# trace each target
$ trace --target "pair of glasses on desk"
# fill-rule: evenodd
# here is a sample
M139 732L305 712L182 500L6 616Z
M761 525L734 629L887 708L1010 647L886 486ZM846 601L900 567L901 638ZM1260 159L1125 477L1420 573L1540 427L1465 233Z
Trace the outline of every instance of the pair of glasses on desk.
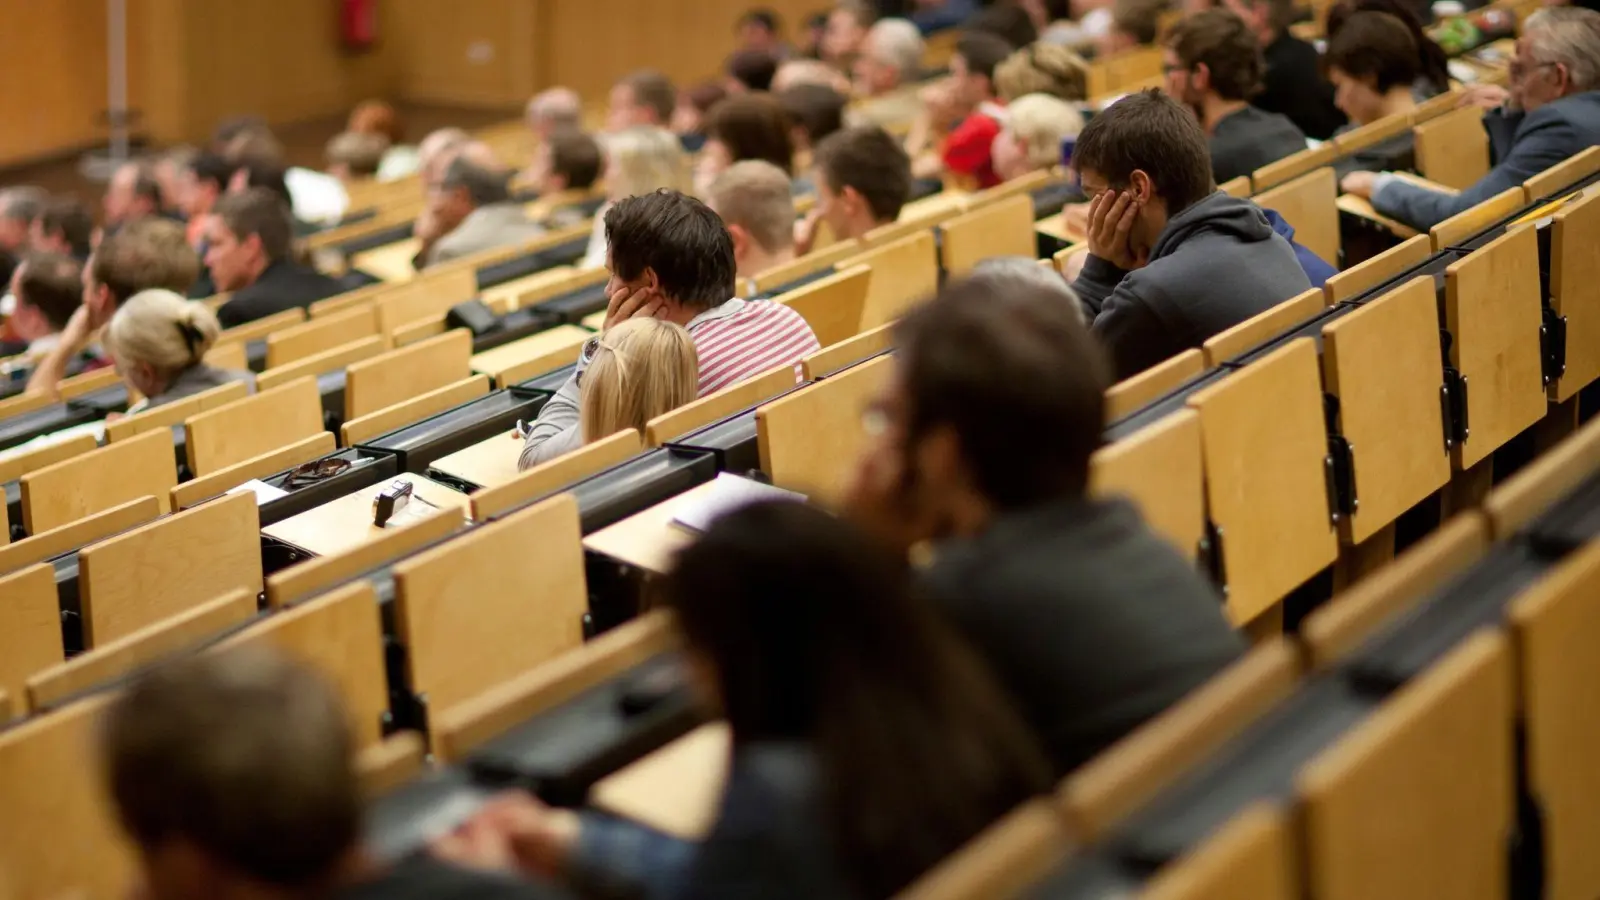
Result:
M311 485L343 473L351 468L353 464L350 460L336 458L316 460L298 466L290 472L284 483L285 490L292 490Z

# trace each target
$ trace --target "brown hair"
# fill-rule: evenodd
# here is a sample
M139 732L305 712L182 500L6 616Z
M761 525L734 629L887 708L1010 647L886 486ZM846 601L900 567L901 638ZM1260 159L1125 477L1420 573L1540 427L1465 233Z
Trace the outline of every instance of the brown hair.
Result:
M727 224L743 227L764 250L771 252L793 245L795 210L788 174L771 164L757 159L734 163L711 184L708 201Z
M1154 43L1157 39L1161 17L1171 5L1165 0L1113 0L1111 10L1114 27L1134 38L1138 44L1146 45Z
M632 90L636 103L650 107L658 114L660 124L665 125L671 120L672 112L676 105L676 91L670 80L663 74L654 70L640 70L624 76L620 82Z
M352 175L370 177L375 176L391 141L382 134L350 130L341 133L330 140L325 151L330 165L346 165Z
M552 135L549 140L550 163L552 172L565 178L567 189L586 190L592 187L599 176L603 166L603 153L597 141L589 135L578 131L562 130Z
M21 263L16 302L37 309L53 330L58 332L65 328L83 298L81 265L71 257L56 253L34 252L24 257Z
M1029 94L1046 94L1068 101L1081 101L1087 97L1087 80L1088 64L1079 54L1061 45L1035 42L1011 54L995 70L994 85L997 95L1008 102Z
M266 648L244 647L183 658L149 672L113 701L103 720L102 753L110 792L122 827L138 845L150 850L172 841L184 841L240 875L280 888L321 887L359 842L362 812L348 719L336 690L319 675Z
M600 336L598 346L584 374L579 401L584 442L594 442L626 429L642 430L647 422L696 399L698 391L698 360L693 340L685 328L662 319L634 318L615 325Z
M148 218L129 223L104 239L90 258L89 281L107 288L117 305L141 291L153 288L164 288L185 294L197 278L200 264L195 252L188 244L183 226L166 219Z
M815 165L824 182L836 193L850 186L863 196L878 223L894 222L909 197L912 186L910 160L901 144L880 127L861 126L837 132L820 142L814 151Z
M1247 100L1260 90L1265 71L1265 64L1259 40L1247 23L1229 10L1211 9L1183 19L1174 26L1168 42L1184 69L1192 70L1203 63L1208 69L1210 88L1225 100Z
M745 94L727 98L712 108L704 124L704 131L708 139L716 140L725 145L733 162L756 159L768 162L788 172L792 172L794 151L790 120L779 101L768 94Z
M403 142L405 133L404 125L397 112L391 104L381 100L368 100L360 103L351 112L347 127L347 131L380 135L386 137L390 143L397 144Z
M242 192L229 194L218 200L213 212L239 241L243 241L253 235L258 236L267 259L274 262L290 258L292 250L292 225L289 212L282 198L269 188L253 187Z
M46 235L59 233L70 248L73 255L79 258L86 258L91 250L93 227L93 218L83 204L74 198L55 198L46 204L39 217L40 227ZM156 203L158 209L160 204L158 199Z
M1382 94L1396 87L1410 87L1418 76L1418 67L1421 57L1415 40L1403 21L1391 14L1379 12L1357 12L1344 21L1341 28L1330 41L1323 62L1325 70L1338 69L1352 78L1361 79L1372 78L1377 93Z
M1135 168L1145 172L1151 180L1156 194L1165 200L1172 216L1212 193L1213 185L1208 143L1193 113L1155 88L1123 98L1089 120L1079 135L1074 152L1074 163L1080 171L1095 171L1116 188L1126 187Z

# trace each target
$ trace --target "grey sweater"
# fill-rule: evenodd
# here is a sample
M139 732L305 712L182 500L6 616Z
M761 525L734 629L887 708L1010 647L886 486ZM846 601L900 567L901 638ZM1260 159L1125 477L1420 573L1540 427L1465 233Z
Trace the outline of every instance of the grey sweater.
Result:
M1263 212L1252 202L1217 191L1172 217L1152 248L1147 265L1132 272L1090 254L1074 286L1083 303L1087 321L1112 354L1118 379L1133 375L1184 350L1199 347L1208 338L1311 288L1290 244L1275 233Z
M1249 176L1257 169L1307 148L1305 134L1287 117L1277 113L1270 113L1253 106L1246 106L1218 121L1209 140L1209 147L1214 177L1219 185L1240 176Z

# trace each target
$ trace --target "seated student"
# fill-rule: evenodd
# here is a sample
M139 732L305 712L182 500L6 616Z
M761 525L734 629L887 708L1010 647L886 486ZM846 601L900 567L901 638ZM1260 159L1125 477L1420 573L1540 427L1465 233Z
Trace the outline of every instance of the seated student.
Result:
M67 255L80 262L87 260L92 248L94 225L90 212L74 198L56 198L48 202L30 228L30 236L33 249Z
M1388 117L1407 114L1416 107L1414 89L1419 55L1413 38L1401 20L1387 13L1363 12L1350 16L1329 44L1323 63L1336 90L1335 101L1351 121L1336 132L1337 136ZM1413 131L1408 126L1398 134L1335 161L1334 168L1339 178L1358 170L1412 169L1414 165Z
M986 660L1045 746L1058 777L1070 772L1216 674L1242 652L1245 642L1230 628L1217 593L1184 555L1150 531L1130 502L1088 495L1089 458L1100 444L1107 371L1103 354L1058 289L978 276L947 286L934 301L913 309L895 328L896 370L874 402L868 424L876 436L860 462L846 510L900 551L934 540L934 562L921 579L931 599Z
M828 15L824 31L818 48L820 60L841 72L851 72L870 28L875 22L877 15L868 0L839 0Z
M996 173L1006 182L1039 171L1048 171L1062 163L1062 140L1080 134L1084 124L1082 114L1071 104L1044 93L1020 97L1009 106L1005 126L995 140L992 151ZM1033 192L1036 219L1060 212L1065 202L1080 198L1080 191L1070 178Z
M816 223L826 222L837 241L858 238L877 227L895 222L911 193L910 159L897 141L880 128L858 127L839 132L822 141L815 150L813 168L817 199L816 207L796 228L796 250L800 255L809 252Z
M924 43L917 26L904 18L880 19L868 30L852 68L854 94L862 100L851 111L852 124L869 124L887 128L912 121L920 112L918 93L905 89L916 81L922 62Z
M580 268L599 268L607 265L607 243L603 218L611 205L625 198L647 194L661 189L688 190L690 185L684 151L676 136L662 128L636 127L606 136L602 143L605 154L604 181L608 198L595 215L595 225Z
M597 196L568 202L569 192L589 192L599 179L604 157L599 143L592 137L580 131L568 130L554 133L536 148L525 178L541 196L535 216L542 226L552 230L566 228L589 220L604 201L603 197Z
M548 898L554 893L499 875L457 868L421 853L390 864L374 859L361 846L363 802L348 714L336 690L323 677L274 650L251 647L184 657L148 671L110 702L100 733L100 761L117 822L136 848L143 883L137 895L152 900L263 897L285 900L371 900L411 897L505 900Z
M655 318L634 318L621 322L598 337L580 389L580 414L584 443L592 443L623 430L642 431L648 422L698 398L698 362L692 337L681 325Z
M1087 82L1088 64L1080 55L1065 47L1053 44L1035 43L1015 51L996 67L994 79L995 89L1000 98L1008 104L1018 98L1031 94L1046 94L1071 103L1079 103L1087 99Z
M375 179L388 148L388 138L382 134L346 131L329 140L326 150L329 173L347 184L353 181Z
M774 93L782 93L793 87L804 84L811 84L829 87L842 94L849 95L852 91L852 85L846 74L817 59L802 58L789 60L783 63L775 76L772 89Z
M203 362L221 330L216 317L205 305L160 288L140 292L120 306L105 330L103 340L125 382L146 398L132 412L152 408L222 385L238 381L253 386L254 377L250 372L219 369Z
M911 20L926 34L960 26L977 13L979 6L976 0L912 0Z
M1346 192L1368 197L1378 211L1416 228L1426 229L1508 189L1600 141L1600 12L1576 7L1554 7L1538 10L1526 20L1511 67L1510 91L1491 85L1480 86L1471 97L1476 102L1500 104L1484 117L1494 168L1475 184L1456 194L1439 193L1398 179L1386 173L1356 172L1345 176L1341 185Z
M208 249L205 260L219 292L232 292L232 297L217 310L217 318L226 329L297 307L301 308L341 292L341 285L330 277L294 262L289 208L278 195L265 188L250 188L241 193L230 193L217 202L207 228Z
M705 144L704 121L710 110L729 96L724 86L716 82L709 81L681 90L678 94L670 123L670 130L678 137L683 151L687 153L697 153Z
M669 125L677 99L677 93L670 80L658 71L640 70L627 75L614 84L609 95L605 129L609 132L619 132L630 128L650 126L664 128Z
M275 194L290 211L292 235L297 239L316 233L322 226L302 218L295 211L294 192L288 180L291 169L287 169L279 160L263 157L248 157L241 160L231 176L227 193L236 194L255 188L263 188ZM324 174L305 169L296 170L319 178L330 178ZM343 185L330 177L335 189L343 196Z
M962 27L968 33L982 32L999 37L1014 49L1028 46L1038 40L1039 33L1032 16L1022 3L1015 2L993 3L982 4L985 8L963 22Z
M1040 265L1038 259L1020 256L996 256L982 259L973 267L972 276L980 278L989 289L1006 293L1015 288L1043 289L1057 297L1060 302L1071 308L1079 320L1083 322L1082 305L1066 278L1052 268Z
M776 11L768 7L755 7L741 14L735 25L737 45L740 50L758 50L767 52L780 59L786 58L792 51L783 40L781 19Z
M530 99L525 109L524 120L537 143L543 143L557 133L583 129L583 113L581 100L575 91L565 87L553 87L540 92Z
M207 220L217 201L226 193L236 167L220 156L209 153L198 153L180 173L179 184L180 208L185 217L188 239L203 258Z
M791 137L796 150L795 168L798 172L810 170L813 149L820 141L843 128L844 113L847 97L830 87L818 84L798 84L775 95L791 122Z
M795 259L794 232L795 208L787 174L772 164L757 159L734 164L714 181L706 195L707 205L721 217L732 238L737 275L741 284L772 268L791 262Z
M1259 91L1251 101L1260 110L1287 116L1305 135L1324 141L1343 123L1344 117L1333 103L1333 88L1322 75L1317 47L1291 34L1290 27L1298 12L1296 0L1222 0L1220 5L1240 16L1254 33L1261 48L1265 67ZM1219 5L1206 0L1205 6Z
M694 178L697 196L705 196L714 180L731 165L745 160L761 160L792 174L795 153L790 122L780 103L771 94L746 94L728 98L714 106L706 118L704 128L707 139L697 159Z
M1305 135L1284 115L1264 111L1250 104L1249 99L1259 88L1263 70L1261 49L1246 23L1233 13L1221 9L1202 12L1176 23L1163 50L1167 93L1190 108L1208 137L1213 176L1219 184L1252 173L1257 169L1307 148Z
M74 258L63 254L37 250L25 256L13 272L9 288L16 305L7 323L13 334L26 345L22 353L31 358L41 358L59 344L61 335L81 303L83 294L82 267Z
M741 50L734 53L727 62L724 85L730 95L751 92L769 92L780 61L773 53L763 50Z
M49 199L49 195L41 189L34 187L13 187L0 190L0 251L19 256L28 250L32 225L42 212Z
M792 309L769 301L746 301L735 296L736 280L732 238L720 218L700 201L676 191L662 190L620 200L606 212L603 222L610 273L605 330L634 317L656 317L684 326L693 337L698 357L698 395L703 396L781 365L794 365L820 347L806 320ZM572 378L546 403L528 433L518 464L524 469L580 446L579 383L598 342L593 339L585 345Z
M389 182L415 174L420 164L419 148L406 144L406 127L399 114L391 104L381 100L366 100L356 105L349 116L346 131L371 135L383 138L386 146L373 176L380 182Z
M693 845L600 813L550 809L520 790L495 801L454 836L458 847L478 838L485 862L508 851L523 873L563 877L586 896L694 898L889 898L1016 805L1050 790L1049 769L1036 744L974 655L912 590L906 570L856 527L800 502L765 502L728 513L679 555L663 593L683 632L695 689L726 720L732 735L731 763L714 825L703 841Z
M1097 59L1104 59L1120 53L1155 44L1158 34L1161 16L1170 7L1166 0L1113 0L1111 7L1111 28L1096 40Z
M1416 67L1418 74L1412 86L1413 97L1419 103L1434 96L1447 92L1451 89L1451 80L1448 70L1448 58L1443 48L1426 33L1415 8L1400 0L1339 0L1328 7L1325 31L1325 41L1330 47L1347 21L1357 13L1369 12L1386 13L1400 20L1412 38L1418 52Z
M135 294L148 289L162 288L180 293L186 292L197 276L200 263L185 238L183 226L167 219L147 218L133 222L102 239L83 271L83 301L62 331L58 344L37 364L26 388L31 393L56 394L56 386L83 352L91 353L87 369L111 364L94 344L97 335L122 303Z
M512 199L509 185L511 174L485 146L474 144L462 150L450 164L438 186L430 194L430 205L434 220L442 230L442 236L435 241L426 257L425 265L431 266L487 250L527 242L544 234L544 227L529 219L523 203Z
M978 188L992 187L1000 181L992 166L991 148L1005 114L1004 105L995 92L993 79L996 67L1012 53L1013 47L994 35L981 32L967 32L958 39L950 64L950 92L955 108L962 113L958 123L940 142L936 153L914 152L913 173L920 178L936 178L943 172L970 179ZM930 112L915 124L907 141L908 151L914 151L930 137L931 128L928 124Z
M1090 253L1075 284L1095 333L1111 352L1117 379L1131 376L1310 288L1310 284L1288 242L1275 233L1258 206L1217 190L1210 176L1204 137L1193 117L1172 99L1153 90L1125 97L1091 120L1076 142L1075 163L1085 193L1092 199L1087 232Z
M158 215L162 207L161 188L150 167L139 161L130 161L118 166L108 183L106 192L102 200L104 225L107 231L114 231L133 221Z

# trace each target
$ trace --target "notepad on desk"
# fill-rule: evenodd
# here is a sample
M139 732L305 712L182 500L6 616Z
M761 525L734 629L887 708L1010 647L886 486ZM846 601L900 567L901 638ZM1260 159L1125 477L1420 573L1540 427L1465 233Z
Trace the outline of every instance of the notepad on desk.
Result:
M674 526L698 534L704 534L716 519L745 506L758 502L780 500L802 502L806 500L806 495L725 472L718 475L711 487L693 502L676 511L671 521Z

